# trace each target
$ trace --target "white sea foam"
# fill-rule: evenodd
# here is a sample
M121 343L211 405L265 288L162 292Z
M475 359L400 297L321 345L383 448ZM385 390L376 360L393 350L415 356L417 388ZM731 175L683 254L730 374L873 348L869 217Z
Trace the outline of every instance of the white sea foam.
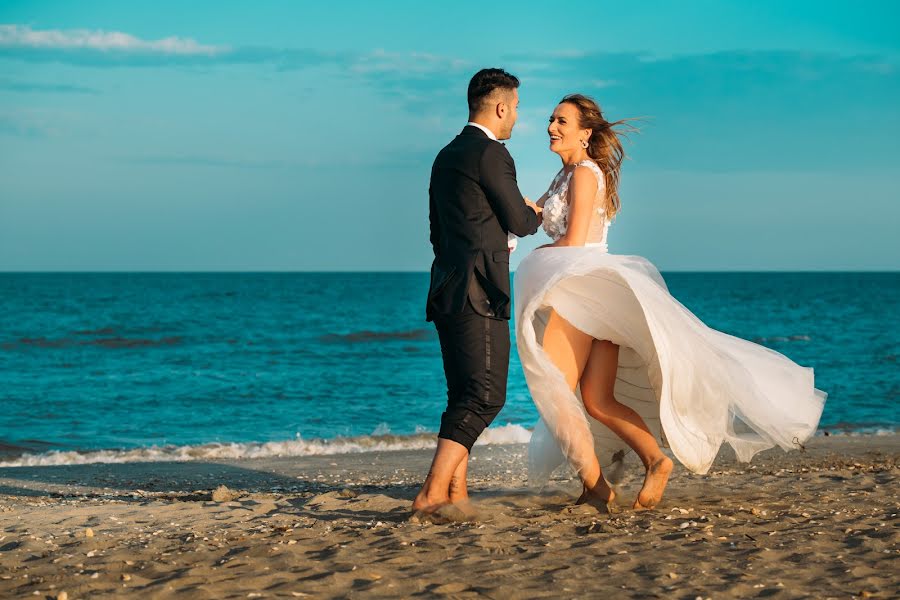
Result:
M476 442L476 445L503 444L522 444L527 443L531 440L532 431L516 424L508 424L503 426L493 427L484 430Z
M870 427L859 429L830 429L820 430L816 432L816 436L846 436L851 437L882 436L892 436L898 434L898 428Z
M338 438L327 440L305 440L301 439L256 443L211 443L199 445L167 446L155 446L118 450L103 450L82 452L70 451L53 451L37 454L26 454L5 462L0 462L0 467L16 467L145 462L190 461L225 459L247 459L273 457L294 457L384 451L412 450L433 448L436 442L434 433L420 433L404 436L386 434L386 426L379 426L374 435L349 438ZM528 443L532 432L520 425L508 424L486 429L477 441L476 445Z
M16 467L148 462L190 461L333 455L368 452L413 450L435 448L435 433L425 432L418 426L415 435L391 435L386 425L380 425L371 436L308 440L298 439L258 443L211 443L199 445L168 446L155 446L118 450L103 450L82 452L70 451L53 451L36 454L25 454L5 462L0 462L0 467ZM475 445L525 444L529 442L533 432L520 425L508 424L486 429L479 438ZM828 430L828 436L885 436L898 434L897 428L873 428L865 430ZM816 436L826 435L821 429Z

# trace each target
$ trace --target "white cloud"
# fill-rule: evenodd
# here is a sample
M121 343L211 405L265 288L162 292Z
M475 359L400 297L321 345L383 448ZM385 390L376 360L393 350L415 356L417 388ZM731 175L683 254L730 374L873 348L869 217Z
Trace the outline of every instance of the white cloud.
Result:
M357 57L355 64L351 67L354 72L370 74L401 72L411 74L443 73L468 68L468 63L462 60L440 56L428 53L416 52L405 53L389 52L382 49L377 49L373 52Z
M25 25L7 25L0 25L0 48L15 49L70 50L90 50L102 52L120 53L158 54L184 56L214 56L230 51L230 47L222 46L203 45L190 38L169 37L158 40L143 40L127 33L80 29L74 30L35 30Z
M65 111L28 108L11 111L0 111L0 135L7 135L30 138L43 138L58 137L71 127L76 118L73 114Z

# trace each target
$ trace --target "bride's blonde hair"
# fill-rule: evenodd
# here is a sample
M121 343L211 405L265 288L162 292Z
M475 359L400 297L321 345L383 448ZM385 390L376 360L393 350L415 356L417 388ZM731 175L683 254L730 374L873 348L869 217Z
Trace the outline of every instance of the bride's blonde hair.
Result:
M579 128L591 129L592 133L588 141L587 154L600 168L605 178L606 212L609 219L616 215L621 205L618 192L620 168L626 154L619 138L638 130L627 122L633 119L625 119L609 123L603 115L599 104L592 98L582 94L571 94L564 97L559 103L569 103L576 107L579 113Z

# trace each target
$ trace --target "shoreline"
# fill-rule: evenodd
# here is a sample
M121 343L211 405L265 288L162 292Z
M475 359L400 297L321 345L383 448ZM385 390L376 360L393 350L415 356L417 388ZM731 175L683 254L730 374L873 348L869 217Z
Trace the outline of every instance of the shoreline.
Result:
M411 434L375 433L368 435L321 438L236 442L217 441L182 445L175 444L71 450L50 449L42 452L32 452L30 448L0 441L0 468L74 465L79 464L108 464L150 462L180 462L200 460L245 459L330 455L339 456L344 454L434 449L437 432L419 431ZM527 444L532 430L520 424L508 423L486 429L476 445L508 445L520 443ZM818 430L812 438L843 437L876 437L900 435L900 429L894 425L855 427L849 425ZM45 442L30 440L33 444L45 444Z
M677 465L662 504L654 511L636 512L628 508L642 481L640 465L630 456L615 515L600 514L590 507L573 507L579 486L562 470L540 494L527 488L524 444L476 446L470 468L470 490L480 516L473 523L410 523L409 506L432 457L430 449L312 456L209 461L129 463L0 468L0 596L55 597L64 590L69 599L132 595L143 598L352 597L407 597L411 595L502 598L575 597L600 593L683 598L733 597L889 597L900 587L897 483L900 435L816 437L801 451L766 450L748 464L737 463L728 449L722 452L708 475L692 475Z

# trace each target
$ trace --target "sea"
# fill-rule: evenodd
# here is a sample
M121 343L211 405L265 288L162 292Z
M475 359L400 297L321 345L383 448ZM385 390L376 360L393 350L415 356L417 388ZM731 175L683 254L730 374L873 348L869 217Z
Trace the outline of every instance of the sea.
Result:
M428 273L0 273L0 467L17 466L310 455L430 447L447 399L439 346L433 326L423 320ZM814 369L817 387L829 393L818 435L873 435L895 432L900 424L900 273L675 273L663 273L672 294L711 327L762 344ZM537 418L513 344L506 406L478 443L525 443Z

